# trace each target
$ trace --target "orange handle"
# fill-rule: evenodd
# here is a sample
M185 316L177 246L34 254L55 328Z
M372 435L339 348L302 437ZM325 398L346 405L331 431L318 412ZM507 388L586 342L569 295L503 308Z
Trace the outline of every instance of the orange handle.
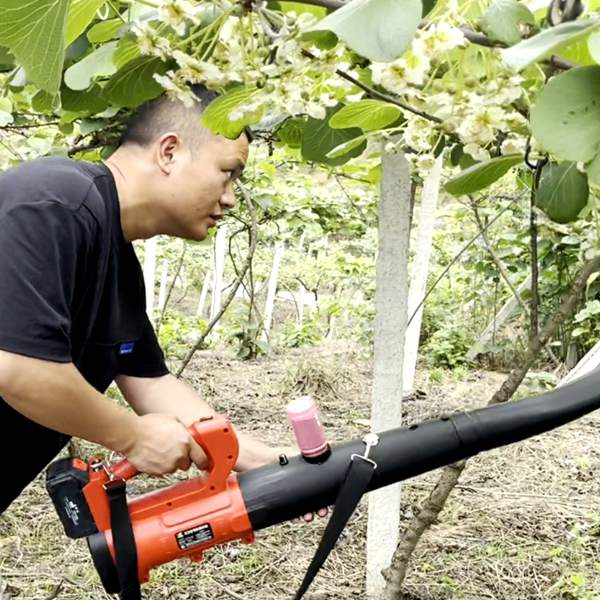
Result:
M209 469L212 473L218 464L218 471L217 478L224 480L237 460L238 450L237 442L226 417L219 415L214 417L204 417L193 423L188 429L193 438L203 449L209 462ZM128 480L140 472L127 458L114 464L110 469L116 479ZM219 432L215 441L221 442L220 447L214 448L210 443L214 438L213 432L216 428ZM221 432L229 433L233 440L223 443ZM228 460L224 461L219 460L221 451L226 453Z

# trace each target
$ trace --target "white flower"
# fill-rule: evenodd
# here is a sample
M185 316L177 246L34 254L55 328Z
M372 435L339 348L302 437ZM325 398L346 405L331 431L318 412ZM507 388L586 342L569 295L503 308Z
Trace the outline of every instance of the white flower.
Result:
M327 113L325 107L315 102L307 102L306 108L306 112L312 117L320 120L325 119Z
M200 8L187 0L165 0L158 10L160 20L168 24L180 35L184 35L186 27L188 22L195 24L200 23Z
M220 69L215 65L205 61L201 61L178 50L174 50L173 55L180 67L179 74L181 78L189 83L200 83L204 84L209 83L213 84L221 82L224 76Z
M319 95L319 99L320 103L327 107L332 107L337 105L338 104L338 100L332 93L328 92L329 93L322 93ZM362 97L362 92L361 95Z
M132 28L132 32L136 35L138 47L143 55L157 56L161 58L165 59L171 55L171 49L170 44L167 38L159 36L152 26L147 22L135 23Z
M470 143L465 145L463 149L465 153L469 154L476 160L481 161L485 161L490 159L490 153L484 148L474 143Z
M446 22L439 22L430 25L421 35L422 39L426 42L432 54L436 54L448 51L458 47L462 47L467 44L467 40L461 30L453 26Z
M419 174L425 176L434 166L436 160L434 155L430 153L426 153L418 155L415 162L415 166Z
M510 135L501 143L501 151L502 155L511 154L525 153L526 143L526 139L523 137L519 137L514 135Z
M429 59L422 50L421 43L416 40L411 51L407 52L404 56L391 63L372 63L370 66L374 83L382 86L388 90L397 94L403 94L407 92L409 84L418 85L422 85L431 66Z
M421 152L425 152L431 149L430 137L432 132L431 125L424 119L418 117L409 119L404 131L404 138L407 144L414 150Z
M177 77L172 71L168 71L166 75L154 74L153 77L163 88L166 92L168 96L174 99L180 100L187 108L191 108L195 104L196 99L191 90L184 83L177 79Z

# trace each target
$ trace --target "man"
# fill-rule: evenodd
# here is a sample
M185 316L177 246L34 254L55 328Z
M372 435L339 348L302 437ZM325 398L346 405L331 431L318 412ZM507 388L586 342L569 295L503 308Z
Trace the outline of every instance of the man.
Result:
M105 164L92 164L57 158L40 159L0 174L0 453L3 463L0 514L74 435L89 440L125 455L140 471L157 475L188 468L192 462L202 466L205 456L185 428L194 421L213 412L189 386L170 375L145 310L143 276L130 242L163 234L201 241L234 204L233 182L241 174L248 156L248 140L245 134L233 140L214 135L200 124L201 112L216 94L202 89L197 106L190 109L164 96L142 107L131 122L120 146ZM273 460L280 452L242 435L238 470L246 470ZM133 411L124 408L102 395L114 379Z

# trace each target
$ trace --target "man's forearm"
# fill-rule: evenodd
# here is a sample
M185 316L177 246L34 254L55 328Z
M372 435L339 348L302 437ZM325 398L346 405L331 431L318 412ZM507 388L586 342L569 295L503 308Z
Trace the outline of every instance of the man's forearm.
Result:
M159 378L147 378L117 377L117 383L127 400L138 414L145 414L151 412L159 412L175 416L188 426L198 419L215 414L214 410L205 402L192 387L171 375L167 375ZM268 446L249 435L236 431L240 444L240 451L235 470L242 471L261 466L276 459L281 450Z
M109 400L89 385L72 363L56 363L0 351L0 394L9 405L31 420L51 429L98 443L118 452L124 452L132 442L137 419L135 414Z

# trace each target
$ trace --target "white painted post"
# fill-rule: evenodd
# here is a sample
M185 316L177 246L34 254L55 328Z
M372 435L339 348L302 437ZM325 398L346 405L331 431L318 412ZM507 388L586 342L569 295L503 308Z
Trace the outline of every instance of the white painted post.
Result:
M212 284L213 278L213 271L208 271L205 275L201 291L198 305L196 313L197 316L201 318L204 313L204 309L206 302L208 291Z
M494 332L498 330L516 310L519 306L517 298L513 295L507 301L497 314L495 318L488 325L477 341L473 345L466 354L466 361L473 361L478 355L484 351L489 341L492 339ZM531 278L530 274L527 278L516 290L519 296L531 287Z
M415 257L413 262L408 300L408 318L410 318L425 295L435 222L436 209L438 200L443 156L443 152L436 160L433 167L425 179L422 191L415 250ZM405 395L411 394L414 390L414 382L423 311L422 304L407 328L404 352L403 369L403 390Z
M572 382L588 374L592 371L600 366L600 340L559 383L557 387L559 387Z
M400 426L402 403L402 375L404 340L407 316L407 268L410 226L411 185L409 163L399 150L393 153L383 151L382 164L381 195L379 205L379 236L376 275L376 313L374 331L374 372L371 429L376 432ZM381 571L389 565L399 539L400 497L400 484L394 484L369 494L368 507L367 556L367 597L373 600L381 598L385 584Z
M299 284L298 292L297 296L298 300L298 324L302 326L304 314L305 294L304 286L301 284Z
M166 295L168 276L168 263L165 259L162 264L162 269L158 300L158 306L157 306L159 313L163 311L165 307L166 299Z
M284 245L281 243L277 243L274 249L274 255L272 267L268 283L266 303L265 306L263 330L262 336L263 340L268 341L272 322L279 270L284 251Z
M215 266L213 284L213 291L210 315L210 320L212 321L220 310L221 306L221 293L223 286L223 276L227 235L226 224L218 228L215 243Z
M156 261L157 237L153 237L145 241L144 246L145 250L144 255L143 273L145 285L146 307L146 311L150 321L153 321L154 305L154 295L155 281Z

